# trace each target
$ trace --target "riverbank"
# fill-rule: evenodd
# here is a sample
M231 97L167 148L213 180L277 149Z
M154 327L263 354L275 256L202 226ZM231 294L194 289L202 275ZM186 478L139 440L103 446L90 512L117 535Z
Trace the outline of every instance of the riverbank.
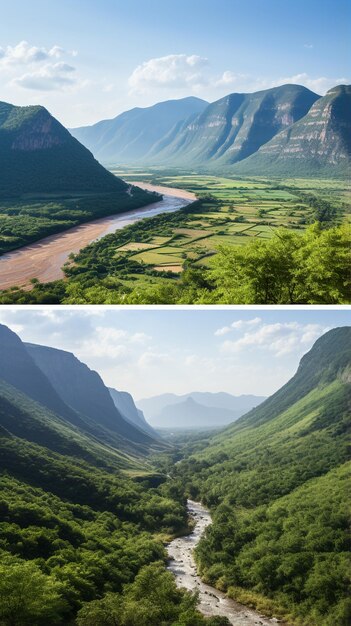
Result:
M30 280L35 278L42 282L48 282L64 278L62 267L72 253L76 254L83 248L106 235L145 218L168 212L174 212L196 200L195 194L188 192L181 193L181 190L147 184L138 183L139 187L163 194L163 199L144 207L127 212L101 218L88 222L51 236L12 252L7 253L0 257L0 289L7 289L15 285L27 289L31 288Z
M202 504L188 500L188 507L189 514L195 521L195 528L189 535L177 538L166 547L170 559L168 569L175 575L177 586L184 587L190 591L199 591L198 609L206 616L222 615L228 618L232 626L272 626L282 622L274 618L267 618L255 611L228 598L226 594L202 582L197 573L193 552L200 540L206 529L212 522L210 513Z

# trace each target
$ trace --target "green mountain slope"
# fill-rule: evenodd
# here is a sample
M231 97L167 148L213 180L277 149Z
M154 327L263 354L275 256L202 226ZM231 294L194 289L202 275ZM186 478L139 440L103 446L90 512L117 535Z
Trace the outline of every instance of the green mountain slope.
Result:
M82 145L42 106L18 107L0 101L0 197L20 196L24 194L39 194L52 193L56 194L77 193L117 192L126 189L126 184L106 170L96 161L91 153Z
M233 174L245 174L288 176L307 176L318 175L322 177L350 175L351 167L351 122L350 118L351 96L351 85L340 85L328 91L326 95L318 100L304 117L288 128L283 130L267 143L260 148L258 152L233 168Z
M200 498L214 510L214 523L198 550L198 560L204 577L243 601L252 602L266 612L277 608L295 624L314 626L347 626L349 605L345 595L347 564L347 539L345 533L347 526L346 488L348 477L351 387L351 327L332 329L319 339L308 354L304 356L295 376L273 396L206 443L204 449L177 466L177 472L188 485L189 493L195 498Z
M285 85L275 88L248 94L231 94L211 104L200 114L169 135L168 140L161 143L159 147L155 146L151 156L155 162L179 165L189 164L202 165L213 164L217 169L244 159L255 152L279 132L304 116L319 96L304 87L296 85Z
M96 157L105 162L120 162L125 163L144 158L158 141L172 129L176 124L192 115L200 112L209 104L200 98L189 97L178 100L174 100L158 103L148 108L135 108L122 114L111 120L105 120L91 126L71 129L71 133L89 149L93 152Z
M105 444L88 432L69 423L63 418L10 385L0 379L0 425L8 433L22 440L42 446L55 453L72 456L78 461L83 460L99 467L109 469L144 470L148 463L142 457L137 455L135 450L129 452L125 448Z

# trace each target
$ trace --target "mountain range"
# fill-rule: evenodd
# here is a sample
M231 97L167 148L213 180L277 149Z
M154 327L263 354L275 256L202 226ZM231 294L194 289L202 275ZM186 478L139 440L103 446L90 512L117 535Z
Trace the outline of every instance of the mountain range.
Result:
M303 176L307 172L314 175L327 176L331 173L347 176L350 172L351 140L351 85L340 85L328 91L325 96L316 100L308 113L294 124L284 129L259 148L257 152L237 165L235 169L236 173L246 175L255 174L261 172L266 175L284 176L289 172Z
M262 402L265 398L260 396L248 395L234 396L224 392L213 393L207 392L193 392L185 395L179 395L168 393L137 401L137 405L145 414L147 419L154 428L177 428L188 429L217 428L235 421L245 413Z
M140 465L140 458L147 456L151 450L164 447L158 437L153 435L152 430L148 432L125 418L115 405L107 388L99 375L77 359L72 353L48 347L23 343L17 335L5 326L0 325L0 345L1 349L0 370L0 380L10 394L8 385L16 397L13 387L25 397L32 406L35 402L41 407L40 414L55 415L55 423L65 424L65 432L71 432L71 437L78 432L89 443L89 447L96 448L100 456L106 451L107 456L116 456L121 459L122 465ZM47 429L52 427L52 417L45 420ZM37 427L34 423L31 431L35 439ZM11 433L11 424L0 421Z
M215 173L288 176L301 175L345 176L349 170L351 161L350 124L351 86L340 85L330 90L322 97L301 85L287 84L254 93L232 93L211 104L192 98L161 103L145 109L133 109L122 114L113 120L107 120L91 126L71 130L72 134L80 140L99 158L108 163L131 164L193 168Z

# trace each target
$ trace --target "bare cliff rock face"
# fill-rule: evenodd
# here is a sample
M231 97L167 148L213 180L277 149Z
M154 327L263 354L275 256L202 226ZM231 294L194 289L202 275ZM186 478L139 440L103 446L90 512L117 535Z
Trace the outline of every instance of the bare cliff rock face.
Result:
M251 174L275 174L279 175L310 174L345 174L350 171L351 159L351 120L350 116L351 102L351 86L341 85L328 91L326 95L315 102L308 113L304 117L288 128L283 130L270 141L261 147L258 152L235 167L235 172Z

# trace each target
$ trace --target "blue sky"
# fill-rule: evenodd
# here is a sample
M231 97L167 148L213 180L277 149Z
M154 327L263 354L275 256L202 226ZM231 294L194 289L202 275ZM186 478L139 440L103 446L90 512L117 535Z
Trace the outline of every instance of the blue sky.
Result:
M268 396L285 383L296 371L300 358L309 350L317 338L329 329L338 326L351 325L350 310L288 309L267 310L263 309L160 310L110 309L95 307L45 308L37 309L3 307L0 311L0 321L19 334L23 340L68 350L101 374L106 384L132 393L136 399L170 392L181 394L197 391L224 391L237 395L249 393Z
M147 106L157 101L195 95L212 101L233 91L254 91L286 82L298 82L322 94L339 81L349 82L351 6L349 0L179 0L34 0L26 3L20 0L3 3L0 30L0 99L19 104L41 103L68 126L91 123L103 118L113 116L133 106Z

